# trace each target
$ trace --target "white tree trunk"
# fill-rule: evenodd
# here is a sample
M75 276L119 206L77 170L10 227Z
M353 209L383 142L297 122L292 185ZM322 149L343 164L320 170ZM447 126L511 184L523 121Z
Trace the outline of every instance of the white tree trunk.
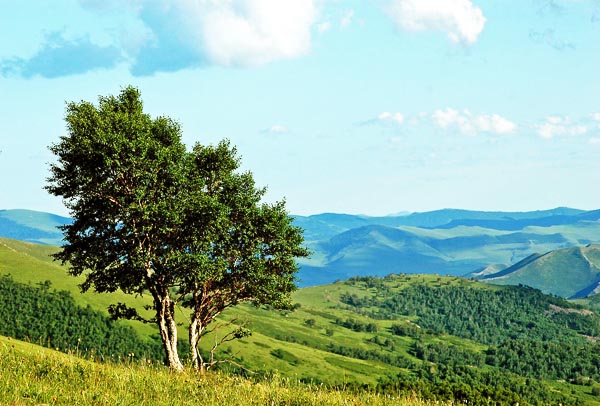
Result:
M157 316L158 325L166 356L166 362L170 368L176 371L182 371L184 367L178 356L177 343L177 326L174 317L174 305L169 296L168 295L160 299L160 309L158 309Z
M199 371L204 371L204 362L200 354L198 346L200 341L201 335L199 328L199 322L197 318L194 318L191 323L189 327L189 332L190 354L191 360L194 368Z

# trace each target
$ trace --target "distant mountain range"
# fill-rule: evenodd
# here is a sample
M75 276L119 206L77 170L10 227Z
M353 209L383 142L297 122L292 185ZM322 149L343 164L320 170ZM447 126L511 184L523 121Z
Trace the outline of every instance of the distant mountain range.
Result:
M586 211L563 207L550 210L526 212L486 212L448 209L400 216L372 217L342 214L323 214L312 216L295 216L295 223L305 229L305 238L313 253L312 257L303 261L300 273L301 285L305 286L325 283L360 275L372 275L381 276L393 273L434 273L445 275L464 276L494 265L488 272L501 270L533 254L544 253L554 250L600 243L600 210Z
M448 209L427 212L378 217L328 213L309 216L293 216L295 224L305 229L305 241L313 253L310 258L302 260L299 274L300 286L320 285L354 276L382 276L394 273L422 273L471 277L498 284L526 284L563 297L581 297L596 290L600 282L597 253L600 242L600 210L587 211L562 207L550 210L526 212L488 212ZM71 219L46 213L23 210L1 210L0 215L0 237L9 238L42 244L61 245L62 235L57 226L69 223Z
M57 227L71 223L72 219L48 213L28 210L0 210L0 237L8 238L41 244L56 245L61 245L62 237L62 233Z

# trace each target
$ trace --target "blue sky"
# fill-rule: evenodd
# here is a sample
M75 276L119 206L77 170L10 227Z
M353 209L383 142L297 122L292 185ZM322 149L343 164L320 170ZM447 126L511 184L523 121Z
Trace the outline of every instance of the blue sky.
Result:
M173 117L182 124L186 145L214 143L228 137L241 153L244 168L252 171L259 185L268 186L267 200L286 198L288 210L296 214L340 212L376 215L447 208L514 211L568 206L586 209L600 208L600 0L69 0L0 0L0 209L23 208L67 214L60 201L43 190L52 156L46 147L65 134L64 111L65 101L96 100L99 95L115 94L129 84L139 87L148 113Z

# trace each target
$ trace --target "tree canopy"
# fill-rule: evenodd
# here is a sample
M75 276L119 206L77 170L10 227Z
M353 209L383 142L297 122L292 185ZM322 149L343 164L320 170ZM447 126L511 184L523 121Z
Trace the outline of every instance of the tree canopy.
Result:
M50 166L51 172L46 188L51 194L62 197L74 221L63 227L65 244L55 258L69 265L71 275L86 275L82 290L93 289L98 292L111 292L119 289L129 294L152 295L154 316L149 320L158 326L168 365L177 370L183 369L177 350L177 325L175 319L175 306L180 305L190 309L189 339L193 366L202 369L215 361L203 359L197 347L208 326L224 309L243 301L283 308L290 306L290 293L295 290L296 257L307 256L301 229L293 225L282 201L271 204L261 202L266 189L256 187L252 173L239 171L240 159L235 148L226 139L215 146L194 145L190 152L182 142L180 125L168 117L152 118L144 112L139 90L128 86L117 96L100 97L97 106L85 101L68 103L66 111L67 134L49 148L58 160ZM143 320L138 311L120 303L109 308L114 316Z

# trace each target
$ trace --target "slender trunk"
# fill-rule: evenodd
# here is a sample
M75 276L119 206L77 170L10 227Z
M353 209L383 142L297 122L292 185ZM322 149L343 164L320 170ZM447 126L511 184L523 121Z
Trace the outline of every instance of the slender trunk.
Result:
M190 355L193 367L196 371L204 372L205 368L204 360L200 354L199 345L202 336L203 324L200 318L200 313L199 306L201 306L200 291L197 284L192 294L193 296L194 310L190 316L191 318L189 328L189 333Z
M165 351L167 365L172 369L176 371L182 371L184 367L178 356L177 343L177 326L174 317L174 304L168 294L167 294L160 298L155 298L155 301L158 301L157 316L157 322Z
M199 345L201 337L201 332L199 319L194 316L189 327L190 355L193 367L198 371L204 372L204 360L203 360L199 350Z

